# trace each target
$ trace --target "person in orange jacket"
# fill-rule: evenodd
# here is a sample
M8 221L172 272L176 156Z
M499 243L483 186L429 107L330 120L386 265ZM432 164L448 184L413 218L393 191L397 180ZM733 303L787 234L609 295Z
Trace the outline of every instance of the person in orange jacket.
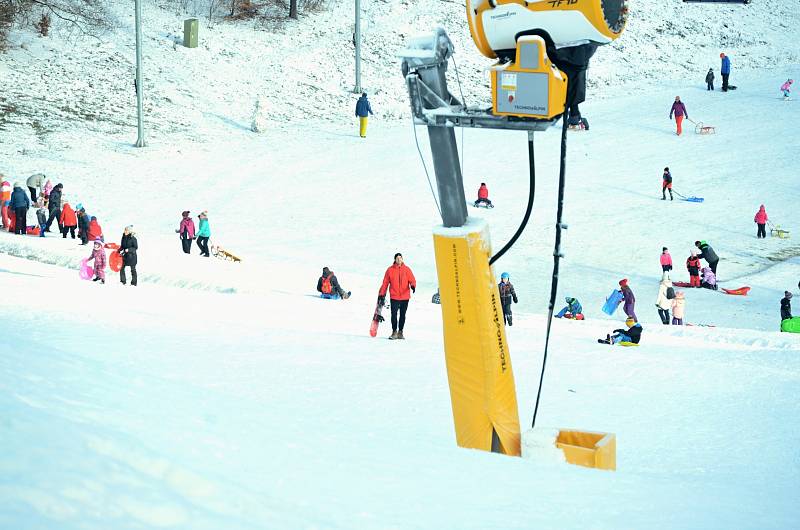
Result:
M63 238L66 238L68 231L71 235L71 239L75 239L75 230L77 227L77 216L74 210L67 201L64 201L60 218L60 222L62 227L62 232Z
M88 231L88 240L93 241L103 241L103 237L102 230L95 216L92 216L89 224Z
M402 253L396 253L394 257L394 263L386 270L382 284L379 291L378 302L383 306L387 289L389 288L391 311L392 333L389 340L404 339L403 332L406 312L410 298L411 292L415 292L416 282L412 270L404 264Z
M483 203L489 208L493 208L492 202L488 199L489 193L488 188L485 183L481 183L478 192L478 199L474 202L474 206L478 206Z

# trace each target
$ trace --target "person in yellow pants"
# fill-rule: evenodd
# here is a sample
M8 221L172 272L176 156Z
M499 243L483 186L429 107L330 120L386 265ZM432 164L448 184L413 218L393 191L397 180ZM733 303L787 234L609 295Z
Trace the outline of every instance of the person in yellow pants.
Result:
M370 103L367 98L367 93L363 92L356 105L355 115L359 118L359 130L361 138L366 138L366 134L368 121L368 116L373 114Z

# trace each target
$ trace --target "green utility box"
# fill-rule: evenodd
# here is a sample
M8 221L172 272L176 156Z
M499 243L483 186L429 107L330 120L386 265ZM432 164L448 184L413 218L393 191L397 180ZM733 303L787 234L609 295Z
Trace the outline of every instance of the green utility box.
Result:
M188 48L196 48L198 45L198 37L199 21L195 17L190 19L186 19L184 23L184 46Z

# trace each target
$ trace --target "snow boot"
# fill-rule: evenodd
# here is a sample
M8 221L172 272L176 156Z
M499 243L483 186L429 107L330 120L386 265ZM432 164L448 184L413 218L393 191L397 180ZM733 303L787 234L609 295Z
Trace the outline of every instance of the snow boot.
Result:
M393 331L391 335L389 336L389 340L394 340L398 339L398 333L397 331Z
M396 337L397 339L404 340L403 330L399 330Z

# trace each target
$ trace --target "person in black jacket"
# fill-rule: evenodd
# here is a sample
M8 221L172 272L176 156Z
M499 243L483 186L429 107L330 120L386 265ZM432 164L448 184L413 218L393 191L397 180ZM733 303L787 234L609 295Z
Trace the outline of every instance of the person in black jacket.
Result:
M518 301L513 285L510 282L510 275L505 272L501 274L501 281L498 286L500 294L500 299L502 307L504 319L504 322L511 326L512 324L512 318L511 303L517 303Z
M621 342L628 342L636 344L639 344L643 328L637 321L630 317L626 321L627 329L615 329L612 333L607 335L606 339L598 339L598 343L611 344L615 344Z
M59 228L59 232L63 232L60 218L61 216L61 200L63 184L59 183L53 189L50 193L48 201L49 217L46 226L45 231L50 233L50 227L52 223L55 219Z
M711 246L707 242L703 241L695 241L695 245L700 251L698 258L705 259L715 276L717 276L717 265L719 261L719 258Z
M321 298L332 299L347 299L351 296L351 291L344 291L340 285L334 273L327 267L323 267L322 275L318 280L317 287L317 291L321 293Z
M123 259L123 265L120 271L120 281L124 286L126 283L125 267L130 267L131 279L131 286L137 286L137 270L136 272L138 243L133 231L133 227L130 225L125 227L120 246L119 253Z
M788 291L785 291L785 295L783 299L781 299L781 321L793 318L791 312L791 303L792 293Z
M707 84L707 91L713 91L714 89L714 80L715 76L713 70L713 68L709 68L708 72L705 79Z
M78 234L81 240L81 245L86 245L88 242L88 232L90 220L83 207L81 207L77 213L79 234Z

